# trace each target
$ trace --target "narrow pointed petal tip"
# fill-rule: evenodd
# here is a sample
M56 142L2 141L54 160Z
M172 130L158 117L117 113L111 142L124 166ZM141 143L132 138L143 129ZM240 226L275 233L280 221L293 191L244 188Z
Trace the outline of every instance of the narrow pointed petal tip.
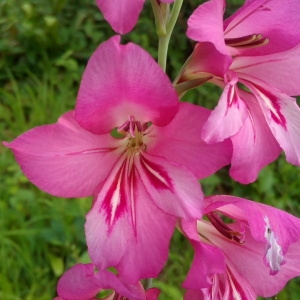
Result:
M136 24L138 20L139 15L143 7L145 0L134 0L136 1L128 0L112 0L108 1L104 0L95 0L98 6L104 17L111 26L115 32L121 34L125 34L130 32Z
M179 103L178 97L174 88L168 77L154 60L145 50L134 44L120 45L120 36L115 36L100 45L91 57L85 70L79 90L75 112L78 123L89 131L96 133L105 133L109 132L114 128L123 124L127 121L129 116L138 116L141 123L150 122L159 126L164 126L170 122L178 111Z

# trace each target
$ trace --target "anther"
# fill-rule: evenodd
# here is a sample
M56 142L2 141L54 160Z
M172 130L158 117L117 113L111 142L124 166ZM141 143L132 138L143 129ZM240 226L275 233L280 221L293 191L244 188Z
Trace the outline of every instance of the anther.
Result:
M268 38L264 38L262 34L251 34L253 35L242 36L244 37L232 38L226 38L225 41L226 45L232 47L239 49L249 48L260 47L266 45L269 41L269 39Z

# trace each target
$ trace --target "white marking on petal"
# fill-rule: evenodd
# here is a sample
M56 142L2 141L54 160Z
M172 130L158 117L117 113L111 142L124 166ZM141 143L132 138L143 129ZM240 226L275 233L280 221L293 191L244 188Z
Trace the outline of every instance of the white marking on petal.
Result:
M264 93L259 92L261 97L265 102L267 106L270 110L276 117L279 120L281 120L281 117L278 112L274 107L270 99L263 94Z
M169 186L169 184L164 177L163 177L156 171L152 168L144 161L144 164L151 174L152 174L156 177L167 186Z
M268 243L266 252L265 259L267 263L271 270L270 271L270 275L274 275L279 272L280 268L280 267L284 262L284 257L282 253L282 249L280 245L277 243L277 239L274 233L271 228L268 217L266 216L265 215L264 220L266 223L265 237Z
M121 181L124 170L124 168L123 167L119 176L116 188L111 198L111 216L110 223L112 226L115 216L116 210L120 203L121 197L120 189L121 187Z
M237 291L236 287L230 275L230 273L229 275L227 271L228 277L232 291L232 293L230 293L231 298L230 296L230 299L228 296L228 299L242 300L241 294Z

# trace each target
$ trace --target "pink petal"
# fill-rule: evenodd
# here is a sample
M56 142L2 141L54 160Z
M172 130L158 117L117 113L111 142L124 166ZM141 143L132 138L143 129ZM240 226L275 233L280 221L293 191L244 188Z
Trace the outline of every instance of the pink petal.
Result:
M209 42L204 42L200 43L197 43L195 47L193 52L190 57L187 61L187 63L184 68L183 76L189 76L193 78L199 74L199 76L204 73L205 74L212 74L218 77L223 77L228 69L232 62L232 58L219 52L213 44Z
M247 104L249 115L239 133L232 137L231 139L233 146L233 153L231 163L230 175L236 180L245 184L250 183L255 181L261 169L276 159L280 155L281 150L277 142L274 138L272 132L271 132L259 105L256 100L251 94L240 90L239 92L240 96Z
M209 145L200 138L200 134L203 126L209 116L210 112L206 109L199 106L186 103L180 103L179 111L171 123L164 127L151 126L149 135L154 136L153 140L154 142L147 145L147 153L154 155L158 153L169 161L186 167L193 172L198 179L206 177L212 174L222 167L230 163L232 153L232 149L230 141Z
M131 169L128 161L126 162L119 161L108 178L100 188L100 192L96 197L92 210L88 213L85 227L86 231L86 236L89 253L93 263L101 269L111 266L116 267L121 275L127 282L134 283L143 278L152 277L156 277L161 270L168 256L168 246L175 224L175 218L164 213L154 205L152 198L146 193L133 164Z
M300 94L300 75L300 62L299 58L300 54L300 44L288 51L261 56L240 56L235 58L230 68L239 73L238 76L242 78L244 73L263 81L267 84L289 95L296 95Z
M188 25L187 36L192 39L199 42L210 42L214 44L218 51L228 56L227 46L225 45L223 27L223 15L225 7L225 0L211 0L206 2L201 5L195 10L191 16L188 21Z
M263 37L268 38L269 40L268 44L262 47L250 48L243 51L243 55L260 55L281 52L290 49L299 43L299 20L300 2L297 0L280 1L276 0L257 0L255 1L247 1L247 4L240 8L237 12L224 22L225 30L225 37L228 38L241 37L254 34L263 34Z
M202 200L203 195L197 178L186 168L169 162L163 158L156 156L144 153L141 157L136 159L135 163L140 177L143 182L146 189L150 196L158 207L168 214L188 220L192 220L199 219L202 215Z
M104 17L116 32L121 34L125 34L131 31L137 22L140 13L143 7L145 0L113 0L95 0Z
M116 149L120 146L120 141L114 139L109 135L96 135L89 132L79 126L75 120L73 112L68 112L61 117L56 124L47 125L34 128L26 132L10 143L4 143L5 146L11 148L25 175L36 185L47 192L57 196L66 197L83 197L92 195L95 188L106 176L119 156Z
M213 283L211 280L212 276L219 273L223 273L225 270L225 262L224 257L221 251L217 248L213 246L200 242L200 237L197 231L197 227L196 222L192 222L188 223L183 221L182 224L182 228L184 232L187 236L193 246L195 252L193 262L188 274L182 286L187 289L193 289L195 290L210 287Z
M225 87L217 106L212 113L205 124L202 131L201 137L208 143L212 143L221 142L226 139L238 133L242 127L245 121L248 116L247 108L244 102L240 98L238 92L237 93L236 81L228 83Z
M126 191L128 181L123 179L127 176L126 169L126 162L124 158L120 158L105 181L102 182L97 189L92 209L87 213L85 227L86 237L89 253L93 263L100 269L104 269L110 266L116 266L122 258L130 241L128 237L132 237L132 225L128 224L127 211L128 203Z
M121 126L132 116L143 124L143 123L151 121L154 125L163 126L169 123L178 111L179 102L175 90L167 76L149 54L137 45L130 43L126 45L120 45L120 36L115 36L101 44L91 57L84 73L79 90L75 112L78 123L89 131L96 133L107 133L117 126Z
M146 300L145 292L141 284L129 285L125 283L113 273L105 270L97 270L93 264L77 264L65 272L58 282L57 293L61 297L57 299L70 300L93 300L101 289L111 289L125 298L135 300ZM110 299L110 296L104 299Z
M146 295L146 299L149 300L157 300L159 296L160 292L161 291L157 288L151 288L147 290Z
M259 85L249 86L259 102L268 124L274 136L286 154L287 161L295 165L300 165L300 110L299 106L297 104L295 99L273 89L262 82L259 82Z
M188 290L187 291L184 296L184 300L207 300L210 298L205 298L202 292L203 291L197 290L190 290L192 289ZM216 299L214 300L218 300L220 299Z
M135 196L133 201L135 202L136 228L133 236L128 244L128 246L121 262L117 267L120 273L129 282L134 282L138 279L145 278L153 278L158 276L167 260L169 252L169 243L175 227L176 218L165 213L156 206L151 195L148 194L144 186L146 184L137 179L135 187ZM159 199L162 201L165 199Z
M65 300L90 300L97 295L97 294L101 289L100 283L95 276L95 272L93 264L78 264L73 267L64 273L64 274L59 280L57 288L57 292L60 297Z

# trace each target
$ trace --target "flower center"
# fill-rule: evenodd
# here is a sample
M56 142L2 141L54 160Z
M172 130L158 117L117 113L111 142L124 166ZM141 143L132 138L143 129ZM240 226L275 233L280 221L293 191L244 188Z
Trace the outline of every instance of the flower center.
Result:
M127 121L121 126L117 127L117 132L127 139L127 148L128 154L136 154L140 152L141 150L145 150L146 146L144 142L143 138L145 134L145 131L148 127L148 123L146 123L142 124L140 121L136 121L134 117L130 116L128 121Z

